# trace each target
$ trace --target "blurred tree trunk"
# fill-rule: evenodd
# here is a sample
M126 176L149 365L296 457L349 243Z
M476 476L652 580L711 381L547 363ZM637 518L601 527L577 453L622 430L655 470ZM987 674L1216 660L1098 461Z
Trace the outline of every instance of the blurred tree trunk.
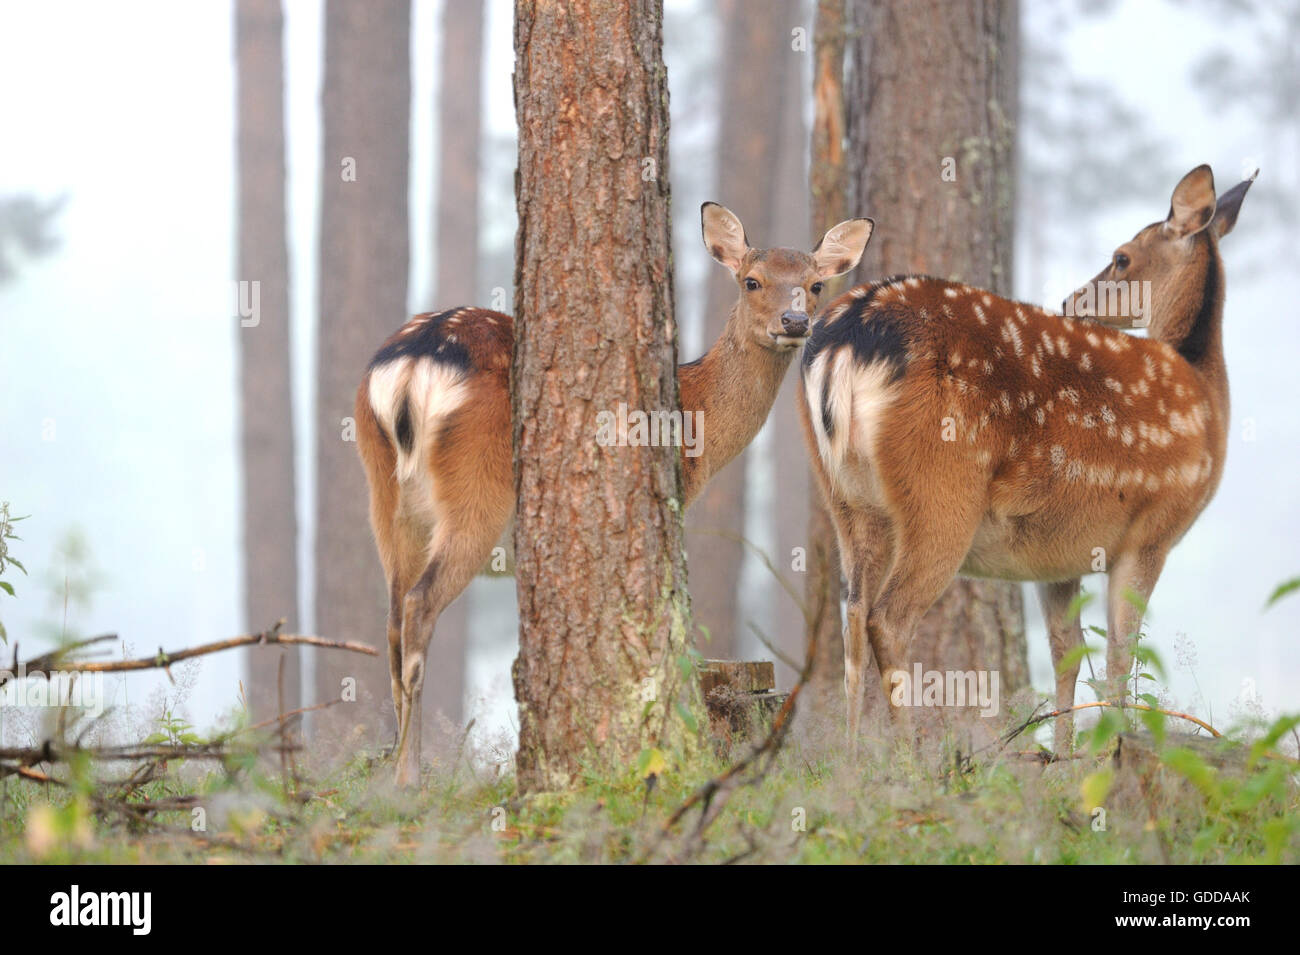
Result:
M717 146L717 182L713 198L734 211L742 219L750 242L764 248L774 243L775 192L785 113L797 54L790 49L789 0L725 0L720 4L723 51L719 81L721 90ZM745 545L719 532L738 537L745 534L747 468L750 456L747 450L728 463L712 480L691 508L688 548L691 571L692 613L697 626L707 628L711 640L700 649L709 658L734 659L745 622L738 591ZM703 331L707 349L719 338L738 295L737 282L724 268L715 267L708 278Z
M780 390L769 419L771 434L767 447L771 464L773 497L769 514L773 527L773 564L799 589L806 571L808 504L812 478L799 419L796 395L800 382L797 359ZM811 216L808 183L809 132L803 111L809 95L808 50L793 51L791 30L797 26L807 29L811 5L801 1L787 6L784 20L785 56L791 67L786 71L779 137L779 162L771 199L774 236L769 240L808 251L823 232L819 232L809 242L803 235ZM791 661L803 663L806 625L800 604L781 587L768 586L773 602L769 622L764 624L772 643ZM778 659L777 666L778 686L790 686L797 674ZM795 548L802 548L806 554L798 565L794 563Z
M1018 89L1018 2L1010 0L968 4L934 0L856 0L854 5L853 62L847 89L851 207L883 224L868 248L858 275L871 279L898 273L927 273L1010 294L1012 290ZM922 619L914 658L936 668L1000 670L1002 693L1009 694L1028 683L1021 584L958 579Z
M835 224L857 214L848 211L845 151L844 59L846 39L846 0L818 0L814 35L813 92L814 113L812 130L809 180L811 203L811 230L815 240ZM833 719L843 710L844 655L841 613L841 574L836 532L817 481L809 481L805 595L809 617L805 636L809 644L816 640L817 653L810 696L812 710ZM844 278L829 281L822 302L832 301L845 285Z
M382 572L368 525L368 491L356 450L352 416L355 391L373 352L407 318L408 228L409 50L410 0L373 0L364 4L327 0L325 18L318 369L315 630L329 638L360 640L382 649L377 658L321 653L316 658L316 696L319 701L335 699L355 685L356 703L323 711L316 725L332 736L348 731L348 745L394 729L384 623L388 604Z
M520 133L516 194L519 217L515 279L516 325L513 391L517 505L515 537L521 644L513 670L520 724L517 779L524 792L567 787L583 768L628 767L647 746L678 752L693 739L675 706L685 702L699 720L698 694L678 669L688 645L688 603L683 546L680 450L672 447L625 447L598 441L599 417L626 403L628 410L671 411L678 407L669 210L667 78L662 55L661 0L586 0L571 6L544 0L517 0L515 8L515 95Z
M237 0L235 14L237 111L238 267L241 305L256 312L242 315L239 333L241 458L245 628L251 632L267 629L283 617L288 633L299 624L294 438L291 392L284 107L283 22L280 0ZM284 707L291 710L300 706L300 656L297 648L251 650L247 655L247 696L254 721L274 716L280 703L277 690L280 660L284 660Z
M437 265L435 295L439 308L475 303L478 272L478 215L484 8L481 0L443 0L441 78L438 100L438 146L440 173L437 195ZM439 711L457 727L462 722L471 586L449 605L437 621L436 632L430 645L425 692L425 720L434 721Z

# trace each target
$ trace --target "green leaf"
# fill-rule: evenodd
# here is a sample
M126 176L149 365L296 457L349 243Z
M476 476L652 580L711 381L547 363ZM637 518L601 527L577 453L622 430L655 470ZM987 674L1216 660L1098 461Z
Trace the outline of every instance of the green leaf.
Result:
M1099 648L1083 644L1079 644L1068 651L1064 654L1057 668L1058 674L1072 667L1086 657L1090 656L1095 653L1099 652Z
M1098 753L1113 739L1126 728L1125 722L1118 712L1112 709L1105 709L1092 731L1091 742L1091 749L1094 754Z
M9 583L5 581L0 581L0 588L11 596L15 596L15 592L13 586Z
M1275 763L1262 772L1250 774L1232 800L1231 808L1240 811L1249 811L1255 809L1261 802L1270 797L1275 797L1284 803L1286 796L1286 785L1287 771L1285 767Z
M1123 592L1123 597L1127 601L1145 617L1148 607L1147 600L1130 588L1125 588Z
M1148 666L1156 672L1160 679L1167 679L1166 670L1160 657L1154 648L1139 643L1134 649L1134 655L1139 663Z
M679 671L683 679L690 679L693 668L693 662L691 658L688 654L683 653L677 656L677 660Z
M1094 625L1090 625L1084 629L1086 629L1096 635L1103 638L1103 639L1107 637L1107 631L1100 627Z
M1090 813L1093 809L1102 805L1112 786L1114 779L1114 770L1109 767L1105 767L1092 773L1083 780L1081 790L1085 811Z
M676 704L676 711L692 734L698 732L699 728L698 720L688 707L681 702L679 700Z
M1080 616L1082 609L1094 600L1095 595L1082 589L1072 600L1067 609L1066 615L1065 619L1067 623L1072 622Z
M1210 799L1217 799L1220 795L1220 786L1216 772L1194 751L1184 748L1174 748L1162 754L1161 759L1164 764L1188 780Z
M8 564L16 567L26 575L28 573L24 565L17 559L10 556L6 556L5 561Z
M1279 600L1288 595L1300 590L1300 577L1296 577L1284 582L1276 587L1266 602L1264 609L1268 609Z
M1157 746L1163 746L1166 738L1166 717L1164 713L1154 710L1140 710L1139 715L1143 723L1151 734ZM1143 694L1141 698L1153 707L1159 706L1157 700L1150 694Z
M1252 744L1248 762L1252 766L1279 742L1281 737L1300 725L1300 715L1284 715L1275 721L1264 735Z
M662 751L656 748L643 749L637 759L637 775L643 779L653 776L661 775L667 767L667 761Z

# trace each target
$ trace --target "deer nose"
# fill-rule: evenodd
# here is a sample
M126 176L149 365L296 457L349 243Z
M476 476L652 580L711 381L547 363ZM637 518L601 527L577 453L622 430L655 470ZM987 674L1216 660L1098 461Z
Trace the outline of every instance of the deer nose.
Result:
M783 333L788 336L797 337L806 335L808 331L809 317L805 312L785 311L781 317Z

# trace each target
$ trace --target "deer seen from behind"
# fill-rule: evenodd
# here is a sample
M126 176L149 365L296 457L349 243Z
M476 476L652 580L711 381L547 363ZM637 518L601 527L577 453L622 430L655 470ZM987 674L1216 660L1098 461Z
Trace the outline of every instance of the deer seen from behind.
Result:
M1106 697L1124 702L1142 614L1168 554L1205 507L1218 486L1225 459L1229 404L1221 328L1225 284L1218 243L1233 227L1250 179L1216 198L1211 169L1203 165L1186 174L1174 190L1169 214L1119 247L1098 277L1066 300L1063 317L955 282L917 276L898 277L854 288L830 304L804 351L800 405L807 443L834 521L849 592L845 658L849 742L856 744L871 648L886 696L909 677L919 652L912 645L918 621L956 574L1037 582L1050 639L1059 710L1073 706L1080 661L1065 655L1083 640L1075 601L1084 573L1107 572ZM1057 753L1073 746L1073 720L1056 721ZM1145 339L1115 329L1146 324Z
M480 571L509 529L515 508L509 384L514 340L511 316L467 306L417 316L396 332L373 357L356 396L357 445L370 488L370 518L389 591L387 634L389 667L398 729L396 757L398 785L418 783L421 699L426 653L438 617ZM695 415L698 446L683 455L684 506L690 505L710 478L749 444L767 418L792 357L805 342L824 281L855 268L872 233L870 219L850 219L829 230L812 253L783 248L751 249L739 218L719 204L705 203L701 211L704 243L712 256L731 271L738 284L738 298L720 338L701 359L678 366L681 411Z

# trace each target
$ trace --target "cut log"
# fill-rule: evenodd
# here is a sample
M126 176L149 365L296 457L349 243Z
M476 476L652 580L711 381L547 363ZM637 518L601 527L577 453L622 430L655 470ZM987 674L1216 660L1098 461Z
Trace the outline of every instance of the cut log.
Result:
M770 661L740 661L706 660L702 662L701 675L701 688L706 698L714 688L725 685L739 692L748 693L765 692L775 690L774 664Z
M771 718L787 695L775 692L774 664L769 661L739 661L705 660L701 666L700 682L708 713L711 735L723 743L729 743L750 737L759 723Z

